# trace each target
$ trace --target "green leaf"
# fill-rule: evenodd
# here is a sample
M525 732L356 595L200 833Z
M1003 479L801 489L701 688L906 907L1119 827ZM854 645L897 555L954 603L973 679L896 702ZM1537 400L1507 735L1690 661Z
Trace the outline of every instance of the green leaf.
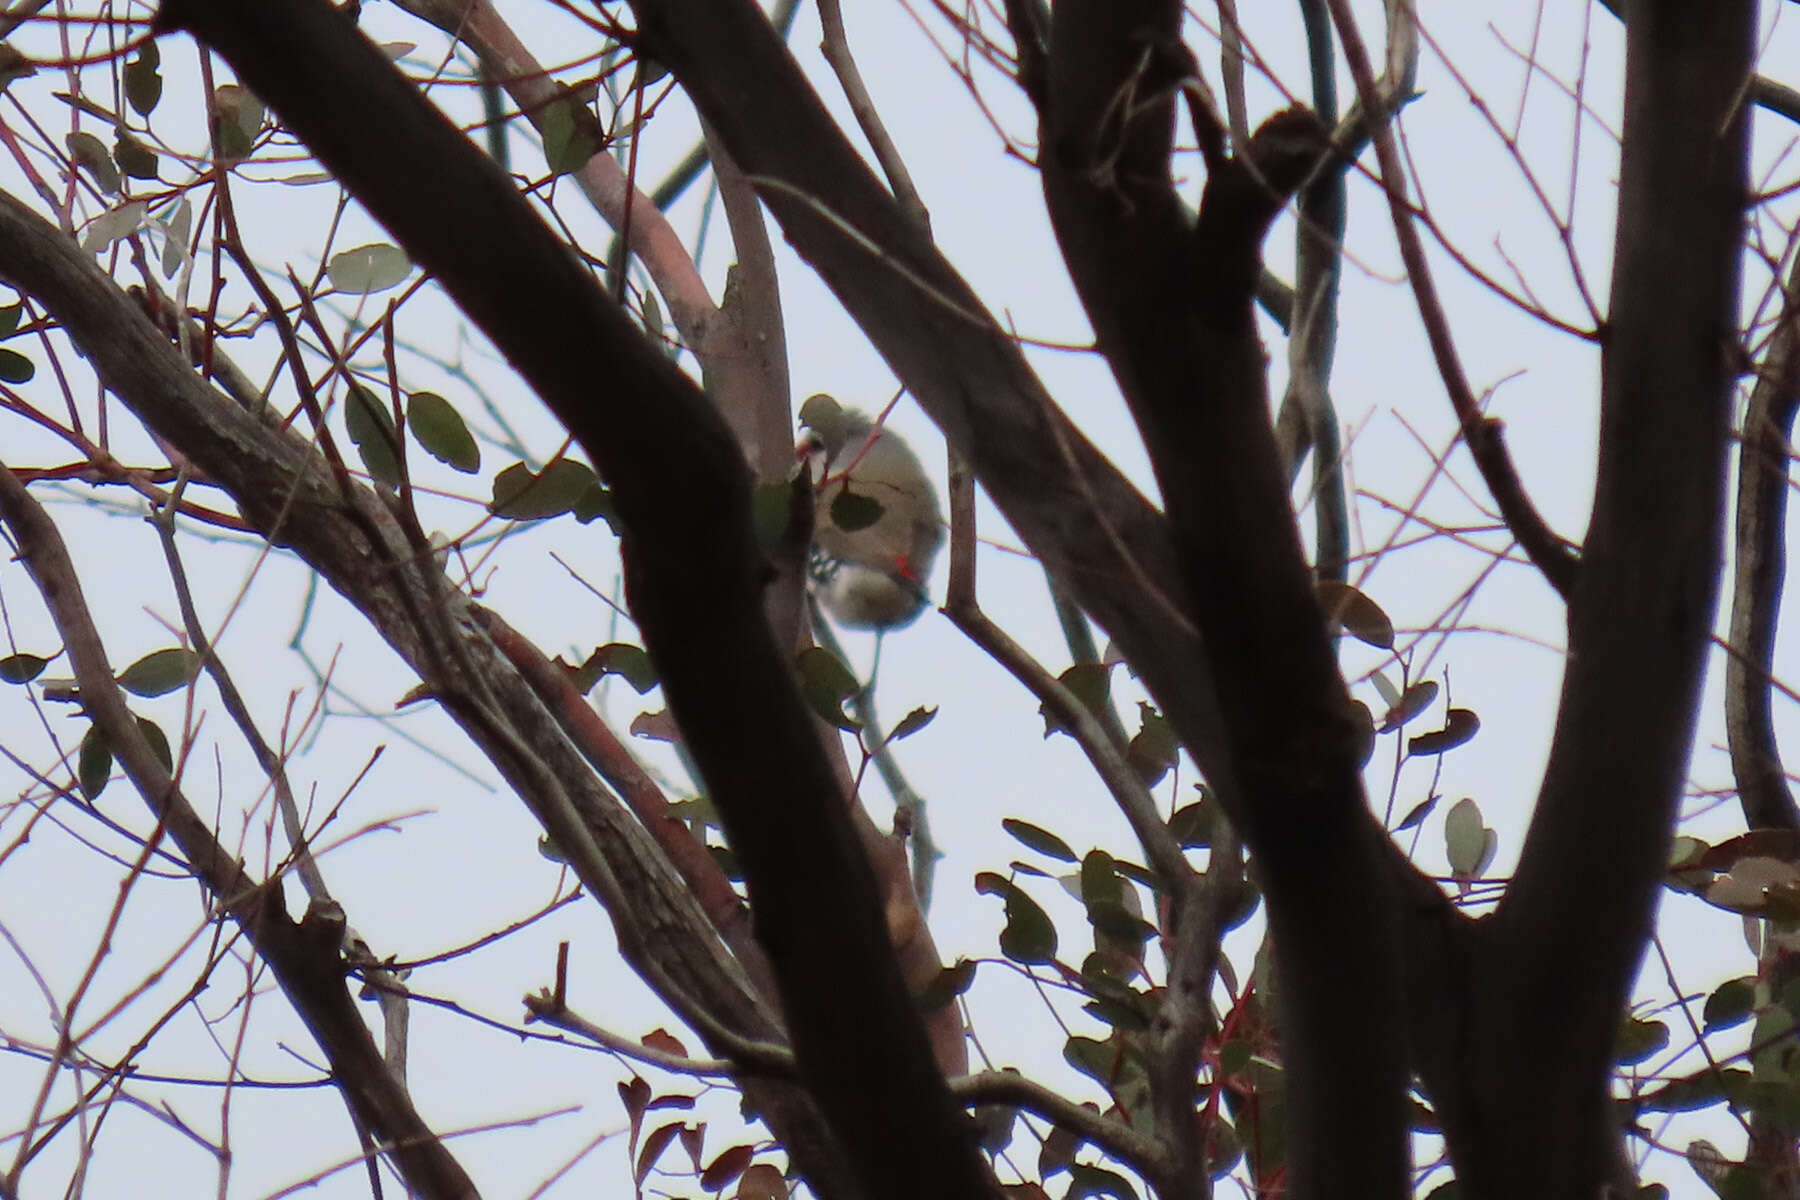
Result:
M1103 711L1108 703L1111 667L1102 663L1078 663L1063 671L1058 679L1084 707L1097 714ZM1044 704L1040 704L1039 713L1045 718L1045 738L1057 732L1067 732L1066 725Z
M886 737L883 744L890 745L909 737L923 730L935 719L939 711L936 706L919 706L908 712Z
M126 668L118 677L118 684L128 692L143 698L155 698L183 688L194 678L199 666L198 655L191 650L179 647L171 647L145 655Z
M515 520L533 520L550 518L571 511L597 481L591 468L575 460L564 458L547 465L542 472L535 474L522 463L517 463L500 472L493 481L493 497L488 508L494 515Z
M766 554L775 554L787 540L794 514L794 484L790 481L778 480L756 484L752 494L752 519L758 547Z
M597 478L577 499L571 511L578 523L585 525L601 518L614 533L618 532L615 508L611 491L599 483Z
M874 525L880 520L885 511L881 503L870 496L850 491L847 483L838 490L829 507L829 518L832 524L844 532L856 532Z
M1391 650L1394 645L1394 629L1391 621L1378 604L1365 594L1348 584L1330 580L1321 580L1316 584L1319 601L1325 612L1329 626L1342 628L1361 641L1381 649Z
M349 437L356 446L367 471L375 480L397 487L402 478L397 429L390 408L369 389L359 384L351 384L344 400L344 417Z
M1165 718L1152 705L1139 701L1140 729L1128 744L1126 758L1147 787L1154 787L1177 765L1179 742Z
M255 139L262 130L265 112L262 102L246 88L235 84L225 84L216 88L212 99L211 114L216 156L222 165L229 168L247 159L253 151Z
M421 447L438 460L465 474L475 473L480 467L480 449L463 419L450 402L436 393L422 391L411 394L408 399L407 420L408 428Z
M1433 794L1409 811L1395 828L1395 832L1401 832L1412 828L1421 823L1424 819L1435 807L1440 797Z
M98 254L106 252L115 242L136 232L143 224L147 210L144 201L131 201L102 213L89 222L79 244L85 252Z
M1090 910L1095 905L1105 903L1120 904L1124 886L1115 868L1113 857L1104 850L1094 849L1082 858L1079 875L1079 897Z
M104 142L96 136L85 131L75 131L65 135L65 142L74 163L90 175L103 192L114 195L120 191L121 179Z
M1763 1010L1757 1017L1750 1040L1753 1080L1759 1082L1786 1082L1788 1077L1788 1066L1796 1044L1792 1035L1795 1023L1793 1015L1783 1006L1777 1005Z
M914 996L915 1006L922 1012L932 1012L947 1006L957 997L967 992L972 985L978 964L974 961L960 957L952 966L942 968L932 982Z
M1708 1068L1688 1078L1674 1080L1660 1088L1640 1094L1636 1100L1636 1107L1644 1110L1664 1112L1690 1112L1711 1107L1724 1101L1729 1094L1748 1085L1751 1073L1737 1068L1726 1068L1716 1072Z
M1707 1032L1731 1027L1749 1018L1755 1009L1755 976L1743 976L1722 982L1707 998L1703 1008L1704 1027Z
M621 676L639 695L645 694L659 683L657 672L646 651L641 647L625 643L611 643L597 649L583 665L584 674L590 667L596 669L595 678L610 674Z
M1615 1043L1614 1061L1621 1066L1637 1065L1664 1049L1671 1038L1666 1024L1660 1021L1650 1021L1627 1017L1621 1024Z
M141 116L149 116L157 106L162 95L163 81L160 72L160 52L155 40L146 40L140 46L137 54L127 62L122 71L122 82L128 105Z
M0 42L0 91L4 91L14 80L35 75L37 68L25 54L9 43Z
M1467 742L1473 737L1480 727L1480 720L1473 711L1462 708L1452 708L1446 712L1445 725L1442 729L1411 738L1408 743L1408 754L1415 757L1442 754Z
M575 93L569 92L541 109L538 123L546 164L554 174L560 175L579 170L602 148L603 143L597 120Z
M24 684L38 677L48 664L49 659L26 653L17 653L0 659L0 682L11 684Z
M1243 1149L1231 1124L1222 1115L1216 1114L1209 1118L1203 1116L1203 1157L1209 1174L1214 1180L1222 1179L1234 1169L1243 1156Z
M1472 798L1464 798L1451 808L1445 819L1444 833L1447 858L1452 876L1461 879L1471 878L1477 873L1485 846L1486 829L1477 803Z
M1219 1050L1217 1070L1220 1077L1227 1078L1238 1074L1249 1066L1254 1051L1250 1042L1241 1038L1233 1038L1225 1043Z
M160 726L147 718L140 716L136 718L139 730L166 771L173 772L174 762L169 741Z
M35 376L35 367L31 360L19 353L0 346L0 381L16 384L28 382Z
M1101 1041L1086 1036L1072 1036L1064 1044L1063 1057L1072 1067L1105 1086L1110 1088L1128 1067L1122 1046L1115 1040Z
M113 761L111 751L104 735L96 725L90 725L81 742L77 759L77 779L80 789L89 801L96 800L109 781Z
M1118 1200L1137 1200L1138 1193L1131 1183L1123 1176L1111 1170L1078 1162L1070 1163L1071 1185L1063 1200L1083 1200L1087 1197L1100 1196L1110 1196Z
M383 243L373 243L338 252L327 262L326 273L332 284L341 291L352 294L370 294L389 289L404 281L411 272L412 265L406 253L398 247Z
M977 893L1003 896L1007 922L998 939L1001 951L1007 958L1024 965L1038 965L1054 962L1057 945L1057 936L1054 926L1042 908L1018 886L994 872L980 872L975 881Z
M1380 725L1380 732L1388 732L1399 727L1420 714L1436 699L1439 689L1435 682L1427 680L1409 686L1402 695L1392 702Z
M121 129L116 134L113 150L113 159L124 174L134 179L159 180L159 160L155 151L129 132Z
M1077 854L1057 835L1030 823L1014 818L1005 818L1002 822L1003 830L1033 850L1055 860L1070 863L1078 862Z
M1214 816L1212 806L1202 801L1180 807L1171 816L1168 827L1182 848L1198 848L1209 847L1214 834Z
M20 301L0 308L0 337L10 337L19 328L24 312L24 302Z
M861 685L852 672L833 654L821 647L813 646L801 652L796 663L803 697L816 715L839 729L849 732L860 732L863 725L843 711L843 705L861 690Z

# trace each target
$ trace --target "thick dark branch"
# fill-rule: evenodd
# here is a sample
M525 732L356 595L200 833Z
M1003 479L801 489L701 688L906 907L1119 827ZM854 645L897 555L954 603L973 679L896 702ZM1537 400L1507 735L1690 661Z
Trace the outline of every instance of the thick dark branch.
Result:
M793 678L787 647L776 647L761 606L765 571L751 529L749 471L725 423L694 385L644 337L524 202L505 175L419 94L349 22L322 0L264 0L256 5L176 0L161 9L162 26L188 30L223 56L488 335L583 446L612 488L622 525L628 596L667 696L746 875L756 928L774 966L800 1070L873 1196L984 1196L987 1178L965 1119L946 1089L888 943L875 885ZM331 64L332 87L318 86L318 64Z
M464 1199L479 1195L472 1181L416 1111L405 1088L385 1063L347 989L339 949L343 928L342 913L311 912L298 924L284 911L279 884L254 881L193 808L138 727L114 678L68 552L53 522L12 473L0 463L0 511L50 611L78 681L84 709L104 735L113 754L220 909L231 914L273 970L285 994L330 1061L333 1076L359 1123L385 1146L410 1187L422 1196Z
M1603 1184L1624 1182L1608 1095L1612 1038L1650 931L1687 766L1718 590L1748 147L1744 84L1751 72L1756 6L1751 0L1641 0L1628 6L1623 146L1610 312L1603 342L1600 444L1593 512L1578 580L1570 598L1569 654L1546 777L1514 880L1487 931L1491 938L1472 991L1483 1018L1475 1045L1475 1087L1504 1132L1491 1123L1478 1151L1465 1143L1457 1168L1481 1196L1592 1196Z
M1269 415L1266 366L1251 307L1262 272L1261 239L1289 196L1321 164L1329 137L1315 116L1300 109L1278 114L1229 157L1216 119L1198 99L1189 105L1208 166L1207 189L1192 227L1168 177L1173 99L1194 89L1176 36L1180 5L1066 0L1056 7L1042 137L1044 186L1054 227L1096 337L1143 432L1169 514L1193 617L1210 651L1236 791L1222 794L1260 869L1276 948L1283 1044L1291 1079L1289 1140L1295 1195L1401 1196L1408 1185L1403 1101L1407 1072L1402 1016L1398 913L1382 835L1365 808L1348 697L1317 605Z
M1744 418L1738 463L1735 571L1726 679L1725 708L1729 750L1741 804L1748 827L1800 829L1800 814L1787 783L1773 724L1772 699L1775 644L1786 568L1786 518L1792 450L1790 440L1800 396L1800 259L1798 255L1787 282L1786 294Z

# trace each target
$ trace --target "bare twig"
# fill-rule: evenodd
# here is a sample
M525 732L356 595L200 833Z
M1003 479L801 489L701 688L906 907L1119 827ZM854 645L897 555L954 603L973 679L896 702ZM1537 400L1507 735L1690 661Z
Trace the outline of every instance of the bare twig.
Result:
M848 45L839 0L817 0L822 29L821 51L837 76L859 127L870 144L901 210L922 235L930 236L930 213L919 195L905 164L867 90Z
M1790 438L1800 398L1800 257L1798 253L1788 276L1782 307L1744 417L1738 460L1735 572L1729 641L1736 651L1727 657L1725 703L1728 744L1740 801L1748 827L1800 829L1800 814L1787 783L1773 721L1771 684L1786 563L1786 518L1792 450Z

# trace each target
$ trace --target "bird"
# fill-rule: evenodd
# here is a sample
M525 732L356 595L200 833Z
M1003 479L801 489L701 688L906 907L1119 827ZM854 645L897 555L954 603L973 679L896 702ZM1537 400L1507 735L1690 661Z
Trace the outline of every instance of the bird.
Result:
M928 607L930 572L946 535L936 492L918 457L899 435L855 409L843 407L828 394L810 396L799 412L804 431L795 450L798 458L815 472L815 522L808 570L812 593L822 608L842 627L883 632L911 624Z

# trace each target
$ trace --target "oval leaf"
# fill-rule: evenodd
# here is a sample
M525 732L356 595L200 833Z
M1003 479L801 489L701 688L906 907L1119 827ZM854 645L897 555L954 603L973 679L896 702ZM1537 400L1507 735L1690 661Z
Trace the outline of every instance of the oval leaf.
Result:
M1329 622L1333 627L1341 627L1359 640L1381 649L1392 649L1394 644L1394 628L1387 614L1368 596L1349 584L1322 579L1317 585L1318 598Z
M636 1164L634 1176L640 1187L659 1158L683 1127L681 1123L664 1124L652 1132L645 1140Z
M1425 680L1410 686L1392 702L1380 725L1380 732L1387 732L1397 728L1416 717L1425 710L1436 697L1440 688L1434 681Z
M475 473L480 467L480 449L462 417L446 399L433 392L416 392L409 397L407 411L408 428L421 447L438 460L465 474Z
M133 201L101 214L89 223L81 242L82 249L89 253L101 253L110 248L114 242L135 232L143 223L147 211L143 201Z
M920 706L908 712L887 736L882 744L889 745L918 733L929 725L935 718L940 710L935 706Z
M134 179L159 180L159 160L156 153L136 137L125 131L120 131L115 139L113 151L113 160L124 174ZM165 274L173 274L166 270Z
M391 288L405 280L413 268L405 252L395 246L383 243L372 243L340 252L328 261L326 271L331 282L338 290L353 294L371 294Z
M1109 703L1110 681L1110 667L1102 663L1077 663L1062 672L1058 679L1089 711L1102 715ZM1057 732L1068 732L1061 718L1053 713L1047 704L1040 704L1039 713L1045 718L1045 738Z
M0 659L0 682L12 684L21 684L29 682L39 676L48 664L49 659L26 653L17 653Z
M347 431L369 473L375 480L397 487L402 480L397 429L390 408L370 390L353 383L348 390L344 404L344 414Z
M1078 857L1060 837L1035 825L1013 818L1005 818L1002 823L1003 829L1017 840L1039 853L1062 862L1073 863L1078 862Z
M976 890L982 894L1000 895L1004 898L1007 923L999 937L1000 949L1007 958L1025 965L1038 965L1054 961L1057 944L1056 930L1047 915L1035 901L1009 880L993 872L980 872L976 878Z
M932 982L914 996L915 1006L922 1012L934 1012L947 1006L958 996L963 994L972 986L978 965L975 961L960 957L952 966L942 968Z
M861 685L852 672L837 657L821 647L815 646L802 651L796 662L803 697L813 712L823 720L846 732L860 732L862 724L844 712L843 705L861 690Z
M1446 713L1445 726L1441 729L1411 738L1408 743L1408 755L1413 756L1424 756L1444 753L1467 742L1476 734L1480 726L1479 718L1471 709L1453 708Z
M1141 728L1127 746L1126 757L1128 762L1137 772L1145 786L1154 787L1177 765L1179 744L1172 729L1164 717L1149 704L1139 701Z
M1749 1018L1755 1007L1755 978L1750 975L1725 981L1707 997L1703 1009L1704 1024L1707 1032L1731 1027Z
M778 1168L768 1163L757 1163L748 1168L740 1179L735 1200L788 1200L790 1194L785 1179Z
M174 763L169 742L165 734L155 722L143 717L137 717L138 727L153 752L166 771L173 773Z
M120 175L103 141L93 134L83 131L75 131L66 135L65 142L74 163L90 175L103 192L116 195L120 190Z
M1444 832L1447 858L1452 876L1462 880L1476 875L1486 847L1486 831L1477 802L1470 798L1464 798L1451 808L1445 819Z
M603 141L597 119L581 102L579 97L571 92L542 108L537 122L542 139L545 159L552 172L559 175L579 170L600 150Z
M81 742L77 760L77 781L81 790L89 801L96 800L109 781L113 762L110 747L104 735L97 726L90 725Z
M533 520L549 518L571 511L597 481L592 469L575 460L562 459L548 465L541 473L534 474L522 463L515 464L500 472L493 481L493 497L488 508L494 515L515 520Z
M118 683L127 691L142 698L152 698L164 695L184 687L194 676L198 668L198 656L191 650L179 647L171 647L145 655L125 669L118 677Z
M721 1152L701 1173L700 1184L703 1190L714 1192L721 1190L737 1178L747 1169L754 1154L754 1148L749 1145L738 1145Z
M1175 810L1170 819L1168 826L1182 848L1198 848L1209 847L1214 833L1214 816L1211 808L1203 802L1197 802Z
M122 82L128 105L141 116L149 116L159 103L163 88L163 82L160 72L160 53L155 41L145 41L140 47L137 54L127 62L122 72Z
M1620 1065L1634 1065L1642 1062L1666 1047L1670 1039L1669 1027L1661 1021L1648 1021L1628 1017L1620 1027L1615 1046L1615 1062Z
M22 383L30 381L35 375L35 367L31 360L19 353L0 346L0 380L9 383Z

